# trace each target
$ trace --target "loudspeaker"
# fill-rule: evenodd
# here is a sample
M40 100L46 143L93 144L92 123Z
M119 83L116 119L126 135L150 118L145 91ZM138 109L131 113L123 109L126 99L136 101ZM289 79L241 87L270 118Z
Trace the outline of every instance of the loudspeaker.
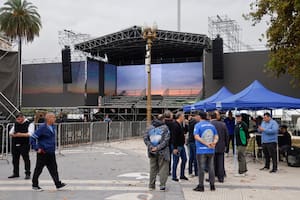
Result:
M72 83L72 75L71 58L71 54L70 47L66 46L63 50L62 48L62 71L63 79L63 83Z
M219 80L224 78L224 72L223 55L223 39L218 36L217 38L213 40L212 47L213 66L213 78L214 80L218 79Z

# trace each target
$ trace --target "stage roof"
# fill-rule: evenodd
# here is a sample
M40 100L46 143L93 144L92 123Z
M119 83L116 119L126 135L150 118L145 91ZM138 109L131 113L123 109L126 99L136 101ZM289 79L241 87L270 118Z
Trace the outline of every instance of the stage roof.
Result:
M97 55L102 56L107 55L109 63L118 65L135 64L143 64L145 61L145 45L146 43L142 35L142 27L134 26L133 27L114 33L84 42L75 45L75 49ZM162 30L157 30L157 39L154 41L152 49L152 63L168 63L181 62L198 61L202 60L203 49L211 49L211 40L206 35Z

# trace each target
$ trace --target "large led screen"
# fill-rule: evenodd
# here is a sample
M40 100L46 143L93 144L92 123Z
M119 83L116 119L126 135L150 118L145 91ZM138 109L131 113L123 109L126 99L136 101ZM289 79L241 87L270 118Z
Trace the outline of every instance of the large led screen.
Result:
M61 63L28 64L23 66L23 106L28 107L71 107L75 106L84 105L85 99L84 95L85 93L85 62L73 62L72 65L72 78L73 82L70 84L63 84L62 73L62 67Z
M154 64L151 66L152 94L155 95L186 96L193 95L198 95L202 91L203 85L203 71L201 62L193 62L189 63L181 63L159 64ZM124 95L135 96L144 95L146 91L147 81L147 76L144 64L131 66L121 66L117 68L117 95Z
M116 95L117 81L117 67L113 65L109 64L105 64L104 73L105 73L104 78L104 92L105 96L112 96Z

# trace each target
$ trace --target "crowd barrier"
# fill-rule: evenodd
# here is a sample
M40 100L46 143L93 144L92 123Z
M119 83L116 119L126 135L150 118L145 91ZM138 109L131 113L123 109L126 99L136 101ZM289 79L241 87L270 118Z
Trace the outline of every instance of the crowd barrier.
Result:
M146 128L146 122L143 121L139 122L129 122L111 122L110 123L104 122L91 122L69 123L60 123L55 125L57 134L56 133L57 138L56 139L57 143L56 145L59 152L64 149L75 146L87 144L91 144L101 142L108 142L112 141L128 139L129 138L142 136ZM1 136L0 141L0 160L7 160L7 156L11 151L11 139L9 136L9 132L13 124L0 124L0 132ZM40 124L35 124L36 130Z

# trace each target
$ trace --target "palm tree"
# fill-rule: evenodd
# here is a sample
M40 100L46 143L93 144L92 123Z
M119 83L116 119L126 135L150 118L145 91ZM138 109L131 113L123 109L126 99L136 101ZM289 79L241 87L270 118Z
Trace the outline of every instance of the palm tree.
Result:
M2 31L7 36L14 41L18 41L19 69L19 99L18 105L20 110L22 103L22 67L21 63L22 43L23 41L27 42L31 42L34 40L35 36L39 36L39 33L42 26L41 23L40 16L37 11L37 7L31 3L25 0L7 0L4 4L4 6L0 8L0 32Z

